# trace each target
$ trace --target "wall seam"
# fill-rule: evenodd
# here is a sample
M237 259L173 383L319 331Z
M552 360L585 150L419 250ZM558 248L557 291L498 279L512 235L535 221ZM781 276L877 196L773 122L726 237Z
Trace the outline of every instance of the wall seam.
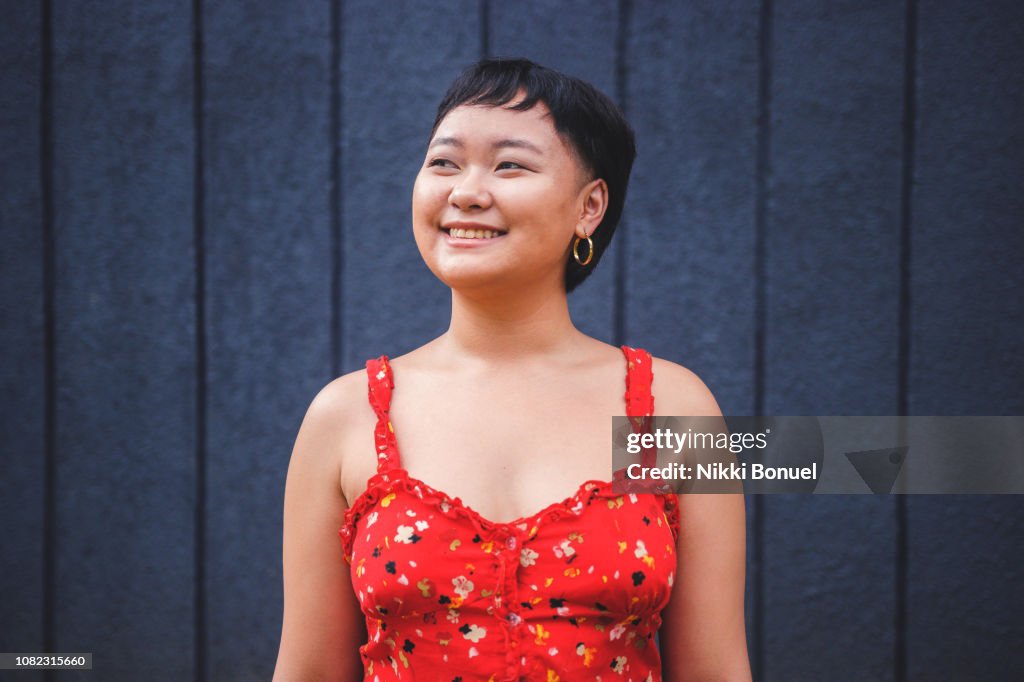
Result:
M755 303L754 308L754 358L753 377L756 415L766 414L766 309L767 305L766 286L766 241L771 165L771 137L773 6L772 0L761 0L758 36L758 109L754 254ZM762 496L754 495L753 534L752 588L754 593L753 618L754 643L751 662L754 679L766 679L764 631L765 612L764 599L764 534L766 505Z
M480 54L481 58L491 57L490 52L491 47L490 42L490 4L489 0L479 0L480 26Z
M612 321L613 344L619 346L625 343L626 335L626 327L625 310L627 258L629 250L629 230L620 225L617 231L619 235L615 253L613 286ZM619 0L615 55L615 92L617 103L625 116L628 110L628 78L627 55L632 13L632 4L630 0ZM628 221L628 215L625 210L620 220Z
M329 136L331 149L330 168L330 229L332 245L331 278L331 377L337 377L342 374L343 354L343 318L342 311L344 298L343 263L342 205L343 195L341 184L341 113L342 105L341 72L341 25L342 15L341 0L332 0L330 8L331 16L331 46L329 123L330 127Z
M898 386L898 415L910 415L911 298L912 242L914 159L916 141L917 17L917 0L907 0L905 5L902 122L901 174L900 197L900 260ZM896 520L894 634L894 681L905 682L907 675L908 568L909 534L907 500L905 495L897 495L895 509Z
M196 682L206 682L206 585L205 562L206 536L206 449L207 429L206 418L207 398L206 393L207 353L205 300L206 294L205 250L205 206L204 101L202 0L192 0L193 98L193 247L195 262L195 352L196 356L195 413L196 426L195 460L194 469L195 475L194 542L194 636L193 651Z
M41 2L40 41L40 72L41 88L39 105L40 135L40 196L41 204L44 343L44 405L43 428L44 469L42 523L43 531L42 550L42 652L57 652L56 627L57 582L56 576L57 518L56 498L57 418L56 297L57 278L54 207L53 76L53 29L51 0ZM43 678L50 682L56 679L54 670L46 670Z

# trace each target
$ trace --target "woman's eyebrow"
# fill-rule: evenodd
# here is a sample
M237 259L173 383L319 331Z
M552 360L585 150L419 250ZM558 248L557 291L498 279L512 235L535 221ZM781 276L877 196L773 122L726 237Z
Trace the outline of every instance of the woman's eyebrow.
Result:
M517 148L529 150L543 156L543 150L536 145L524 139L518 138L506 138L495 141L491 146L496 149L503 148ZM464 147L463 141L456 137L437 137L430 143L429 148L446 145L452 146L460 148Z
M495 148L518 148L530 150L540 155L543 155L543 151L539 147L524 139L512 138L507 138L495 142L492 146Z
M448 145L458 147L463 147L462 141L455 137L438 137L431 142L428 148L432 148L437 146Z

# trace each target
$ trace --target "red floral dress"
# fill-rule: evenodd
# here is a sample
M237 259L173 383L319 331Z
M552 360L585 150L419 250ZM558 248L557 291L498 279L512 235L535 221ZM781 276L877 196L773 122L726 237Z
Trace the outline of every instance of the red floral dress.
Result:
M610 481L585 481L575 494L532 515L506 523L494 523L461 502L411 476L402 466L389 413L393 376L386 356L367 361L370 401L378 417L375 433L379 470L345 514L340 535L353 586L366 620L368 640L360 649L366 680L594 680L637 681L661 679L660 656L654 639L671 592L676 565L675 541L679 530L678 502L673 494L615 494ZM653 415L651 356L645 351L622 346L627 361L625 406L637 429Z

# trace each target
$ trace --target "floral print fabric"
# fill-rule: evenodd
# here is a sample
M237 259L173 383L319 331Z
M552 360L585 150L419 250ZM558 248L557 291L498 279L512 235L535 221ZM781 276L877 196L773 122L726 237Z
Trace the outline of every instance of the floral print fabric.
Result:
M461 502L411 476L402 466L388 412L394 383L387 357L367 361L370 401L378 417L375 435L379 467L364 493L347 509L340 535L353 586L367 623L368 641L360 649L366 680L608 680L623 681L660 680L660 658L654 639L661 622L660 613L668 601L676 569L675 541L680 523L675 495L615 494L610 481L587 481L570 497L530 516L506 523L491 522ZM651 356L645 351L622 346L626 359L626 410L640 429L653 414Z

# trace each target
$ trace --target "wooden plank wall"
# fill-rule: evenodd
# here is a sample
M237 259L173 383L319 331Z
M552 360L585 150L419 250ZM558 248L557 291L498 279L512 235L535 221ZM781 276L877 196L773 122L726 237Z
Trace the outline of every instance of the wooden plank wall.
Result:
M288 455L306 406L321 386L378 354L400 355L446 329L449 297L420 261L409 227L410 190L441 93L461 68L480 56L525 56L588 79L620 102L637 131L639 154L622 225L602 268L570 298L577 325L607 342L639 345L697 371L731 414L1024 414L1024 310L1020 262L1024 252L1024 6L1014 0L919 2L775 0L374 2L370 0L110 2L9 2L0 23L2 288L3 477L0 507L9 535L1 562L4 651L92 651L103 680L269 680L280 629L280 515ZM1024 663L1021 503L1017 497L749 498L748 632L757 680L1011 679ZM92 679L90 674L32 674L23 679Z

